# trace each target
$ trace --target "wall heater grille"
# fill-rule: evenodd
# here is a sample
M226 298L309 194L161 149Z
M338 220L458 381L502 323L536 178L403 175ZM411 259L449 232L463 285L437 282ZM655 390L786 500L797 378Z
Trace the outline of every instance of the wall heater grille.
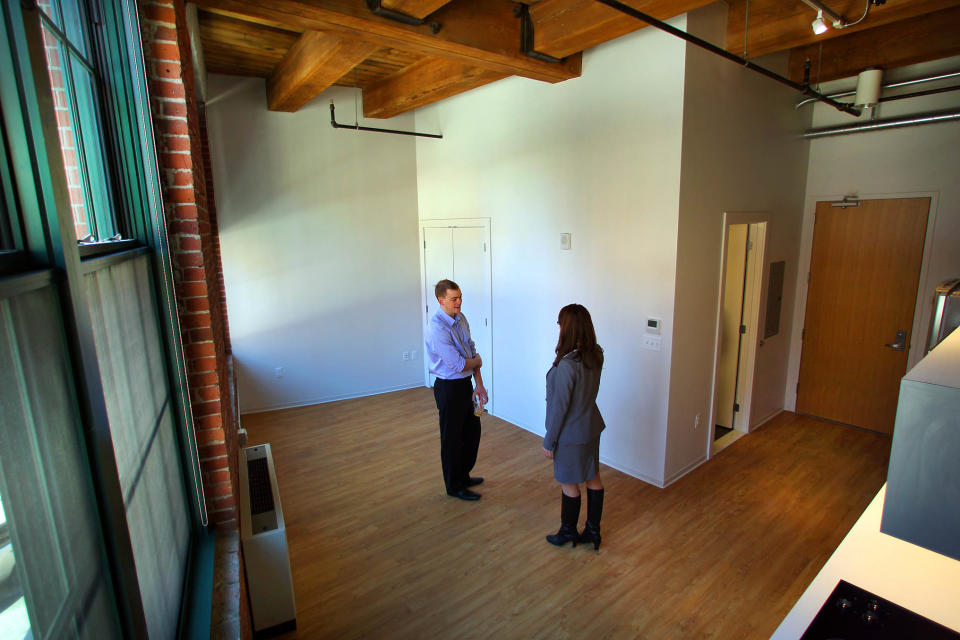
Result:
M241 509L240 517L241 539L247 586L251 609L254 635L258 639L296 628L294 593L282 509L270 444L242 448L239 468Z
M272 484L270 480L269 468L266 457L247 460L248 478L250 494L250 507L251 515L256 515L275 510L272 492Z

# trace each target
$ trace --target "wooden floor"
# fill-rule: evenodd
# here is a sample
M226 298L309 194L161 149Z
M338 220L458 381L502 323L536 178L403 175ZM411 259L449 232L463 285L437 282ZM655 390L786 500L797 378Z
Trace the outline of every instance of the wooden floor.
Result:
M885 480L890 441L887 436L789 414L781 415L667 488L661 489L602 466L606 493L601 550L549 546L543 536L558 529L560 494L537 436L491 416L485 416L478 464L473 474L485 476L482 501L469 503L445 496L440 467L437 416L431 390L420 388L372 397L243 417L251 442L272 444L287 529L296 598L298 631L283 638L551 638L741 639L768 638Z

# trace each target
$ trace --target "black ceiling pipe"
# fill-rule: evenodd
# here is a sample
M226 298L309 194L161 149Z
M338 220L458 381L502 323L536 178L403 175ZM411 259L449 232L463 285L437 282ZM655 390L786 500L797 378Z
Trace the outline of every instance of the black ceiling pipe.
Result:
M381 0L366 0L366 4L371 12L378 16L386 18L410 25L415 26L420 26L427 23L425 18L419 18L397 11L382 7ZM441 27L439 23L430 21L429 26L434 34L438 33Z
M331 124L333 128L340 129L348 129L362 131L377 132L394 134L421 137L441 139L443 138L442 134L432 134L407 131L359 126L359 124L349 125L336 122L335 117L335 108L333 100L330 100L330 106Z
M674 27L648 14L639 11L630 6L616 0L595 0L598 2L639 20L732 61L792 88L812 98L830 105L839 110L859 117L863 111L850 104L836 101L814 90L807 84L798 83L740 57L695 36Z

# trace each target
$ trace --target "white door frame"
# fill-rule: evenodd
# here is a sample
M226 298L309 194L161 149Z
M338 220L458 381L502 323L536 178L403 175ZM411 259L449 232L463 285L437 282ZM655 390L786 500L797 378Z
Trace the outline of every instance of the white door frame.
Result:
M427 324L429 320L427 316L428 301L426 292L429 286L426 280L425 240L425 228L481 227L485 229L489 250L487 254L489 262L488 267L491 278L490 286L491 290L490 329L492 352L493 334L493 293L492 270L492 246L490 242L490 218L449 218L447 219L420 219L419 224L419 242L421 290L421 306L426 310L422 315L422 324L423 338L425 339ZM484 384L490 393L491 401L487 408L489 413L494 414L494 398L493 353L483 355L484 363L484 368L483 374ZM423 365L424 385L430 387L429 363L424 349Z
M734 429L742 433L748 433L751 428L750 420L757 351L761 341L760 320L761 301L765 296L763 284L766 277L766 236L770 215L765 212L723 212L720 265L716 317L714 367L711 392L711 400L709 428L705 430L708 438L706 443L707 459L713 454L717 383L719 373L723 301L728 247L729 227L738 224L757 225L759 233L750 235L750 241L754 244L747 262L744 297L744 322L749 328L741 342L737 385L740 409L734 416Z

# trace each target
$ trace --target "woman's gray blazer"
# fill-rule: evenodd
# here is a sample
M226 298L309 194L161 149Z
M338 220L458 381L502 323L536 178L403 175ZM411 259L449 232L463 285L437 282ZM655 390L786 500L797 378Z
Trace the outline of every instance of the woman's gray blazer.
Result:
M602 368L602 355L599 367L589 369L575 359L576 350L564 356L559 363L547 372L546 381L546 432L543 447L548 450L554 450L558 444L585 444L599 437L605 425L596 403Z

